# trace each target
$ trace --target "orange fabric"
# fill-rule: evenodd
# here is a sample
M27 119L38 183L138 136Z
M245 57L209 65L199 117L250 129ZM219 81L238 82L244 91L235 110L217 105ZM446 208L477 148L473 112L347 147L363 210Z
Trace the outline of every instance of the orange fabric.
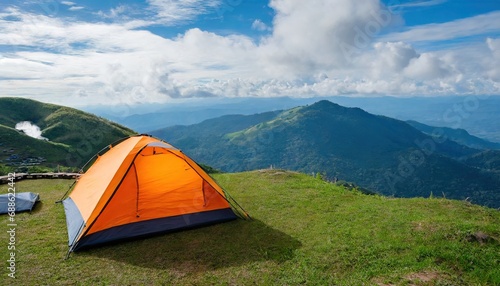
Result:
M107 151L104 155L99 157L95 163L90 167L84 175L80 177L70 196L78 207L84 220L87 221L98 204L99 200L104 200L103 195L107 188L114 181L119 179L124 175L119 173L120 166L130 163L131 159L126 160L134 146L140 141L140 137L132 137Z
M142 150L132 162L135 155L142 146L158 140L150 137L132 137L106 153L89 170L82 178L87 177L86 181L94 180L93 186L100 190L101 196L99 200L86 200L81 194L90 183L82 184L78 183L71 195L77 206L94 203L95 207L91 214L87 216L87 229L91 224L91 228L87 233L89 234L112 227L129 223L153 219L226 208L230 207L224 197L222 189L194 162L177 149L171 149L149 146ZM116 174L105 187L97 188L99 184L106 181L101 180L100 171L112 172L111 167L115 170ZM126 156L122 155L123 149L128 149L130 153ZM123 158L121 164L117 162L104 162L103 160L114 161ZM123 147L107 156L114 149L118 149L123 143L127 143ZM148 138L153 140L131 140L134 138ZM92 198L97 195L93 191ZM77 196L72 194L77 191ZM116 189L120 181L120 186ZM90 205L87 209L91 209Z
M197 173L201 174L208 184L210 184L213 188L217 192L225 198L225 194L221 187L200 167L191 159L180 151L176 151L182 154L182 155L185 161L190 164Z
M73 201L77 206L86 224L83 233L95 219L109 199L112 193L123 177L131 163L135 155L140 149L143 146L150 142L158 141L156 139L144 136L139 136L130 138L113 147L104 154L98 158L85 174L80 177L70 196Z
M92 230L89 230L89 234L99 230L106 229L113 226L122 225L130 222L131 218L135 217L136 215L137 195L135 167L132 167L124 179L120 187L96 221L92 227Z

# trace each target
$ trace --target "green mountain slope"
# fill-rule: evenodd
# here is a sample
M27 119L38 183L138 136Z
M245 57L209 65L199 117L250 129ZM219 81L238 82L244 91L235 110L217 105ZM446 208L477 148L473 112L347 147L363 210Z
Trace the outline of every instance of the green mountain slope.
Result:
M491 142L477 137L469 134L466 130L462 129L454 129L446 127L435 127L424 124L411 120L406 122L415 128L425 133L434 136L438 136L439 140L443 140L448 139L469 147L479 149L500 149L500 143Z
M441 141L421 132L404 122L386 117L372 115L358 108L346 108L327 101L321 101L312 105L283 111L270 120L264 119L259 123L247 128L233 128L210 130L211 125L223 124L231 126L232 121L224 118L213 119L210 124L205 123L202 134L196 132L203 124L182 127L183 137L177 137L180 127L172 127L152 133L180 148L196 160L222 170L232 172L266 168L272 165L277 167L310 173L319 171L332 180L338 179L354 182L361 186L383 194L401 197L427 196L431 194L458 199L470 199L474 202L500 208L500 177L494 172L469 165L463 160L481 151L467 147L450 140Z
M500 151L496 150L485 150L485 151L478 153L466 158L465 161L466 164L482 169L500 172Z
M63 162L65 159L69 151L69 146L65 144L35 139L20 133L18 130L4 125L0 125L0 151L1 149L0 157L4 158L13 154L19 154L21 157L26 156L34 156L38 155L50 158L55 162Z
M217 142L226 134L248 128L261 122L271 120L281 113L279 111L250 115L227 115L212 119L207 120L195 125L183 126L181 125L149 132L160 138L175 138L176 142L189 149L197 149L200 145L204 147ZM201 152L205 151L210 152L210 150L200 150Z
M77 167L82 165L93 155L110 143L134 133L132 130L107 120L76 109L19 98L0 98L0 159L2 164L11 164L15 169L21 165L25 166L29 160L41 165L51 167L58 165ZM30 137L20 131L14 129L17 123L23 121L28 121L40 127L43 137L49 138L49 141L41 140Z
M441 199L401 199L364 195L303 174L278 170L268 170L233 174L219 174L214 177L255 219L251 221L238 220L207 227L105 246L71 254L69 260L63 260L68 248L66 226L63 205L53 203L65 193L71 180L44 180L22 181L16 184L20 190L40 193L42 200L31 213L16 214L16 245L17 270L15 280L7 276L7 268L0 279L0 285L74 285L76 280L81 285L344 285L500 285L500 212L464 202ZM3 230L0 234L0 241L8 241L8 233ZM9 258L9 250L5 246L0 254Z

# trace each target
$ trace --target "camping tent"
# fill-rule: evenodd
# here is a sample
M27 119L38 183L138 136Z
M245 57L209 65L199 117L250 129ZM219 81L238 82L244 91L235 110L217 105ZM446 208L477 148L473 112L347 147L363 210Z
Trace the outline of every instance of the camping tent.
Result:
M126 139L115 146L111 146L102 154L98 154L90 168L79 178L70 194L63 202L66 215L70 249L68 253L94 245L141 236L190 228L232 220L237 217L230 206L227 194L223 190L203 169L178 149L163 141L146 135L137 135Z
M39 202L39 195L31 192L24 192L20 193L12 193L0 195L0 214L4 214L9 213L13 211L16 213L26 211L31 211L38 200ZM13 204L15 206L9 206L9 203Z

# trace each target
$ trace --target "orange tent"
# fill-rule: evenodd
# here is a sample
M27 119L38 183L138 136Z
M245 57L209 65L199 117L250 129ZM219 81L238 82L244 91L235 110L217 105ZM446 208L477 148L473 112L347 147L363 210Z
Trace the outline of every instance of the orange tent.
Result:
M226 195L222 188L192 160L174 146L149 136L139 135L128 138L115 146L111 146L103 155L99 155L89 169L80 177L71 193L63 202L67 222L70 252L85 248L89 246L156 233L173 231L231 220L237 218L230 205Z

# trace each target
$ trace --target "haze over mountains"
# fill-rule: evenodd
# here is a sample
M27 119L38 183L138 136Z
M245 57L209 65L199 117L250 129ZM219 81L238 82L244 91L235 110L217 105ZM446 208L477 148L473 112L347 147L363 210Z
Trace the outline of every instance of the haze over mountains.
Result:
M230 114L239 114L248 115L275 110L283 110L303 105L312 104L323 99L348 107L358 107L373 114L382 115L402 120L412 120L432 126L466 129L471 134L500 144L500 112L500 96L483 96L456 96L399 98L395 97L344 97L340 96L324 97L298 98L283 97L275 98L217 98L188 100L177 103L159 104L141 104L130 106L126 105L113 107L105 106L88 106L85 110L102 116L129 127L139 132L145 132L175 125L186 125L199 123L204 120Z
M492 142L477 137L470 134L464 129L455 129L447 127L437 127L431 126L417 122L418 121L408 120L407 123L424 133L440 138L444 138L452 140L458 143L472 148L481 149L500 149L500 143Z
M280 111L269 112L253 115L227 115L190 126L174 126L152 132L152 134L168 141L198 161L229 172L252 170L271 166L310 173L320 172L330 179L354 182L362 187L387 195L402 197L424 196L444 196L448 198L464 199L494 207L500 207L500 179L498 165L494 164L500 157L500 151L485 150L479 145L473 148L461 144L445 133L438 137L421 132L406 122L382 116L373 115L358 108L346 108L328 101L321 101L311 105ZM473 142L481 139L463 135L460 139Z

